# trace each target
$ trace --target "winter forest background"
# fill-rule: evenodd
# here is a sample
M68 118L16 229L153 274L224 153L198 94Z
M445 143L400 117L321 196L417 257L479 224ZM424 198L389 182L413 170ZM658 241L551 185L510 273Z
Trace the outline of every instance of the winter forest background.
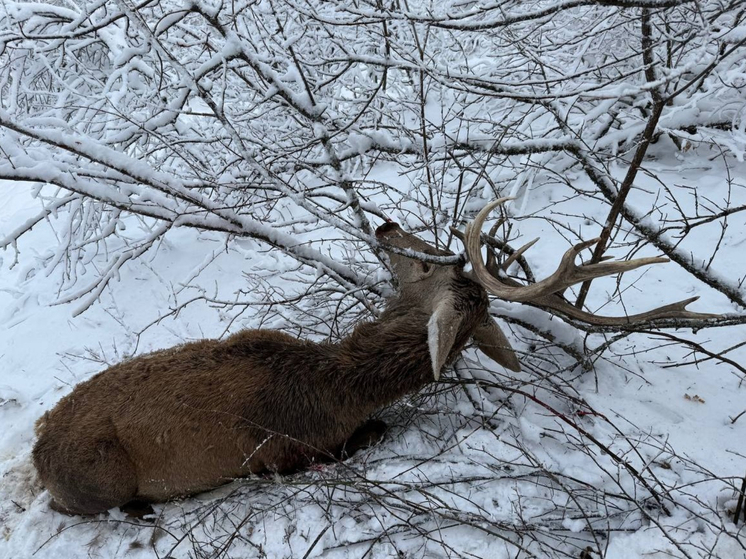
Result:
M746 328L746 263L746 7L741 0L345 0L244 1L154 0L6 2L0 6L0 389L0 557L207 557L736 558L746 556L738 493L746 471ZM655 321L619 327L594 326L537 307L493 300L492 307L521 358L523 372L509 373L470 348L440 383L380 413L391 427L383 443L346 461L282 479L240 480L207 494L157 507L154 525L111 512L93 519L54 514L30 464L34 420L79 382L133 354L251 327L277 328L305 338L334 341L381 310L393 287L371 231L387 218L457 254L463 248L450 227L460 229L487 201L513 195L505 220L492 232L508 253L537 236L541 240L505 271L524 283L550 274L569 245L604 234L600 249L581 258L663 256L673 261L568 290L567 299L596 314L626 315L697 296L689 309L724 315L714 320Z

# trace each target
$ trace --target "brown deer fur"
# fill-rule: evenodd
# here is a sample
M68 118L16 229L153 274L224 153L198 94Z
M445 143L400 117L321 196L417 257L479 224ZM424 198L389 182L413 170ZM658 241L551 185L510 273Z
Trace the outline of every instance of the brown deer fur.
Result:
M38 440L33 450L33 459L42 481L55 500L55 509L70 513L96 513L136 500L155 502L210 489L240 476L267 471L289 472L339 454L348 439L366 435L360 429L372 412L436 379L442 364L454 360L477 328L486 321L488 300L485 290L455 266L432 266L392 253L391 258L402 293L389 303L377 321L361 324L348 337L332 345L300 340L278 331L245 330L223 340L205 340L137 357L113 366L76 387L37 423ZM437 305L446 306L445 319L451 332L438 360L433 355L433 330L431 318ZM377 233L400 246L439 253L425 243L401 231L395 224L386 224Z

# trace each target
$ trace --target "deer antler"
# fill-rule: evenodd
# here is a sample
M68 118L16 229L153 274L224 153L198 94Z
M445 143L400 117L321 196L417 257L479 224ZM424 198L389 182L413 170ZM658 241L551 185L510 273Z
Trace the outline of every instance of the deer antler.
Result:
M499 278L497 266L491 261L485 264L481 254L480 234L482 226L489 213L496 207L503 204L512 198L502 198L486 205L466 227L464 242L467 255L472 265L474 277L489 292L504 300L529 303L538 307L554 310L564 315L593 325L606 326L626 325L658 319L705 319L714 318L718 315L688 311L686 306L699 298L694 297L654 309L643 313L621 317L598 316L580 309L569 303L557 294L572 285L600 277L622 273L652 264L669 262L668 258L654 257L580 265L575 265L575 259L579 252L597 243L600 239L594 239L577 244L566 251L556 271L544 280L528 285L522 285L508 278ZM517 251L522 254L532 245L533 241Z

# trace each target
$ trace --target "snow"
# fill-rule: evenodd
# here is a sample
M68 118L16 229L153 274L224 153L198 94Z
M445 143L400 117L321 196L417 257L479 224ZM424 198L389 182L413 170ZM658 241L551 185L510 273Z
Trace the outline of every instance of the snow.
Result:
M164 531L156 537L150 524L126 520L117 509L90 519L64 517L48 509L49 496L39 485L30 461L34 421L77 383L126 356L192 339L222 335L225 330L259 325L251 315L235 320L199 302L169 315L182 296L217 290L237 294L245 287L240 273L249 260L258 268L278 266L256 243L243 242L227 252L217 249L219 235L178 229L167 234L168 241L146 259L131 259L120 268L117 278L100 291L98 302L76 317L77 302L59 303L57 274L44 274L45 247L54 244L53 222L43 221L19 244L19 264L11 268L5 253L0 274L0 308L2 312L0 407L0 454L2 539L0 549L7 557L83 557L89 554L149 557L155 551L188 558L192 552L179 533L204 541L227 541L223 531L214 531L204 522L237 522L257 506L263 509L261 524L250 522L253 545L235 542L233 552L251 553L257 541L269 556L303 555L325 556L341 543L353 550L382 529L393 530L397 516L367 515L369 483L387 484L412 507L431 507L433 496L449 506L441 519L489 518L498 524L519 514L528 518L554 514L540 485L521 481L536 465L591 487L640 491L604 453L581 451L571 430L541 407L517 395L500 403L489 383L506 375L470 349L465 360L483 380L485 393L476 400L466 400L460 390L432 404L398 407L388 413L394 430L382 445L353 458L349 466L340 465L286 479L239 481L211 493L155 507ZM739 443L745 435L746 422L730 420L744 409L740 373L707 361L667 370L666 363L687 358L649 340L632 338L622 343L619 363L599 361L594 372L575 377L574 392L587 406L573 420L623 454L639 469L652 468L660 483L682 488L674 493L673 517L658 516L663 531L631 512L623 532L610 536L605 552L607 559L648 557L651 550L677 550L664 533L683 533L731 558L740 548L731 535L714 532L711 520L698 527L687 511L724 520L731 533L737 529L725 519L734 505L734 492L719 479L736 479L745 472ZM675 266L668 264L640 277L632 307L647 308L676 297L686 289ZM0 235L9 232L38 211L29 187L14 184L0 213ZM430 438L433 425L416 419L427 408L451 422L466 417L481 398L480 412L499 423L494 434L468 421L451 436ZM546 270L566 247L561 238L546 235L529 253L533 261L547 256ZM485 553L475 535L441 526L459 553ZM568 512L544 528L585 535L589 520ZM519 305L495 302L493 311L538 321L539 311ZM700 333L716 347L732 345L739 329L721 329ZM546 324L564 343L583 344L574 329L555 319ZM333 492L332 521L316 503L326 486ZM695 160L686 171L659 166L659 173L687 174L688 180L700 182ZM724 311L729 306L697 290L703 297L697 308ZM348 476L365 480L361 488L335 484ZM645 291L651 281L669 284L668 289ZM288 518L286 503L306 503ZM532 222L522 222L522 233L533 237ZM377 547L375 555L383 557L395 548ZM535 194L528 209L543 203ZM516 338L517 351L527 351ZM379 504L391 498L380 494Z
M382 443L347 460L291 476L238 480L203 494L156 506L151 522L129 518L117 509L87 519L54 513L31 462L35 421L78 384L124 358L198 339L223 337L244 328L275 328L314 341L339 340L355 323L379 314L392 287L365 225L393 219L431 243L436 237L456 255L463 249L447 228L459 227L488 201L510 193L509 222L497 230L515 247L540 236L526 256L539 280L551 274L568 246L598 235L610 208L589 172L613 195L647 119L651 90L698 82L667 105L625 208L638 224L616 231L610 253L619 258L660 256L653 243L640 243L641 229L707 280L731 291L728 297L673 262L594 281L586 307L605 315L633 314L696 295L692 310L742 317L746 192L743 27L736 10L707 2L670 7L674 55L650 83L640 70L637 10L579 2L416 2L396 13L366 3L162 2L141 7L137 23L128 3L68 2L65 6L5 1L0 10L0 67L0 275L0 558L167 557L577 557L588 547L594 559L745 558L744 521L732 521L744 474L746 325L628 335L586 332L539 308L492 299L491 308L518 354L524 371L509 374L472 347L434 385L379 412L390 428ZM442 325L430 321L432 356ZM428 257L429 262L452 263L458 256ZM652 10L668 0L643 0ZM682 28L695 34L675 43ZM714 60L716 71L699 75Z

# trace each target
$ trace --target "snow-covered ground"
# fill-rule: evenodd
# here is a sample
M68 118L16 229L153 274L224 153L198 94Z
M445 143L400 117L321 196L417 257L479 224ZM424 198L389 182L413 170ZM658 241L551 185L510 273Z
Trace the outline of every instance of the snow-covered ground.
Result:
M746 474L746 413L744 374L732 366L696 356L665 338L634 336L622 340L595 362L593 371L563 370L563 354L516 327L510 337L528 366L526 372L511 376L471 348L441 385L383 412L392 429L380 445L340 464L282 479L244 479L207 494L157 506L155 523L129 519L116 510L91 518L61 516L48 508L50 497L38 483L30 458L35 420L77 384L128 355L259 325L260 316L197 301L174 314L169 311L199 293L226 299L259 297L251 272L285 264L255 242L229 241L216 234L176 228L141 258L127 263L94 305L75 317L80 301L57 305L62 270L48 266L58 246L60 224L52 217L22 239L17 256L11 247L0 255L0 557L392 557L553 557L555 548L577 557L586 546L610 559L686 557L746 558L745 543L732 537L740 531L732 522L737 478ZM623 282L625 307L613 303L602 308L605 315L639 311L696 295L702 296L691 309L707 312L740 312L723 297L704 288L672 263L633 273ZM696 186L701 197L719 202L727 196L723 159L693 150L676 159L662 145L648 163L661 182L644 176L630 203L641 210L655 197L666 198L659 184ZM522 216L539 215L580 222L586 217L604 220L606 210L589 202L552 198L552 191L536 186L516 203ZM746 231L743 214L734 215L712 266L715 273L732 282L746 273L743 254ZM549 273L568 243L539 218L518 221L523 237L543 236L529 254L539 276ZM0 238L40 210L27 185L1 184ZM531 308L494 301L494 312L541 321L566 343L583 344L576 330ZM673 333L719 351L743 342L746 328L732 327ZM697 235L694 253L710 256L718 239L720 227L714 224ZM602 306L616 285L611 278L595 282L590 307ZM737 182L730 194L733 208L746 202L744 185ZM728 159L731 176L746 177L746 165ZM726 355L736 363L743 363L746 351L737 348ZM596 235L599 227L587 220L585 237ZM88 265L92 268L106 257L100 254ZM646 484L658 495L659 503L647 493ZM525 547L523 556L507 539Z

